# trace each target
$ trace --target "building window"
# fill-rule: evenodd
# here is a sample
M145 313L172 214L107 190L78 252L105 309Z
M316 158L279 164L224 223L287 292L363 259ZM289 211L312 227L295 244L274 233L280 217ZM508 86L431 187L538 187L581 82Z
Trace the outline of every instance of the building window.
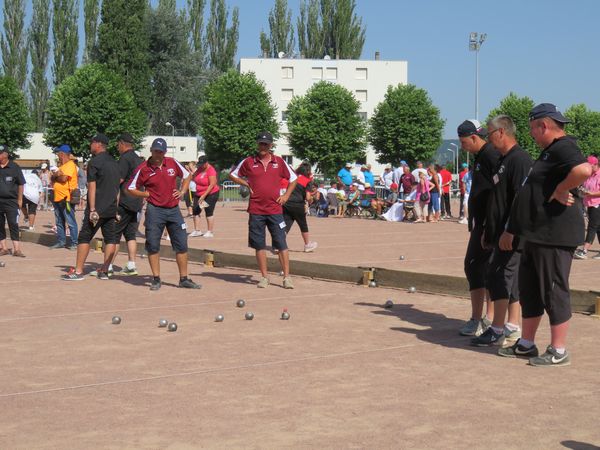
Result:
M329 80L337 80L337 68L333 67L328 67L330 68L326 68L326 79Z
M362 80L366 80L368 76L368 73L367 68L356 68L355 74L355 78L358 79Z
M288 101L290 101L292 98L294 94L294 93L293 89L282 89L281 94L281 100Z
M316 79L320 80L323 79L323 69L320 67L313 67L311 70L311 75L312 79Z
M180 146L180 152L186 152L186 147L184 146Z
M293 79L294 77L294 68L292 67L288 67L284 66L283 68L282 66L282 78L285 79Z
M362 102L366 102L367 100L367 90L356 90L355 92L357 100Z
M281 116L282 123L283 122L287 122L288 116L288 111L282 111Z
M358 115L361 120L365 122L367 121L367 112L358 112Z
M293 163L293 156L291 155L282 155L282 158L287 164L292 165Z

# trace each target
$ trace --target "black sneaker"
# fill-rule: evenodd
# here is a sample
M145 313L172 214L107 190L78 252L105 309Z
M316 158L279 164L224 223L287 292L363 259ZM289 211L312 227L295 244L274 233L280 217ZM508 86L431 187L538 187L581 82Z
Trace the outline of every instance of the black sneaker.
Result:
M153 291L157 291L161 288L162 284L160 279L153 278L151 282L150 290Z
M64 243L56 243L49 247L47 247L51 250L65 248L66 244Z
M107 272L101 271L97 271L97 278L101 280L109 280L109 276Z
M540 354L537 348L534 344L532 347L528 348L519 344L520 338L513 346L502 348L497 351L499 356L515 358L518 357L527 358L531 358L536 357Z
M193 289L201 289L202 286L194 282L190 279L188 278L184 278L186 279L180 280L178 287L182 288Z
M565 350L565 353L561 355L555 349L555 348L550 345L547 348L545 353L539 356L536 356L529 359L529 365L536 366L565 366L570 365L570 356Z
M502 345L505 339L504 332L497 333L490 327L479 336L471 339L471 345L481 347L496 345Z

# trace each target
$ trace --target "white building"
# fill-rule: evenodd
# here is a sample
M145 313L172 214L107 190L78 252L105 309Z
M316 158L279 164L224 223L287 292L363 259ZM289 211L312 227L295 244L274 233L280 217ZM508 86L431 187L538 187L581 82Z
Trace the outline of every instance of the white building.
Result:
M240 63L240 72L254 72L259 80L263 81L277 107L282 137L276 143L275 152L294 166L300 162L294 159L286 138L288 132L286 120L287 105L293 97L305 95L308 89L314 84L323 80L341 85L352 92L361 105L360 115L367 121L372 115L376 107L384 98L388 87L408 83L407 75L408 65L407 61L391 61L379 60L377 54L375 60L356 60L265 58L241 58ZM384 166L377 162L374 150L369 146L367 150L366 162L372 164L372 170L375 175L382 174Z
M55 158L51 148L43 143L43 133L33 133L28 136L31 143L30 149L22 149L16 150L19 156L17 161L22 168L34 168L46 160L53 162ZM196 137L168 136L160 136L166 140L168 149L167 156L173 157L182 162L196 161L199 155L198 148L198 142ZM146 136L142 141L140 150L140 155L145 158L150 157L150 147L153 140L159 136Z

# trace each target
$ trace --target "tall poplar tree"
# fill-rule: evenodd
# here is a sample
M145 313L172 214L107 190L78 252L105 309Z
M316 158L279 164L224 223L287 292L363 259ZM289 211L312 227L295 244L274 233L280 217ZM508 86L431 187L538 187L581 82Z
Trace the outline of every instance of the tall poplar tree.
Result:
M75 0L53 0L53 19L52 23L54 50L53 77L54 85L58 85L66 78L74 73L77 67L79 46L78 29L79 3Z
M49 96L49 88L46 74L49 63L50 46L49 41L50 13L50 0L33 0L33 8L31 24L28 36L29 44L29 52L31 60L31 72L29 82L29 93L31 108L31 115L33 122L34 129L37 131L42 131L45 124L45 112L46 106Z
M84 21L85 41L85 45L83 57L83 62L88 63L92 61L92 56L96 45L99 9L99 0L84 0Z
M269 37L263 32L261 32L260 40L262 54L271 57L277 57L280 51L287 55L292 53L295 45L294 30L292 23L292 14L290 9L288 9L288 4L287 0L275 0L274 8L269 13L268 19L270 32Z
M206 31L206 39L210 68L223 72L233 67L239 36L239 8L235 7L232 13L232 22L230 28L227 27L228 17L228 12L225 4L225 0L211 0L210 13Z
M148 56L149 44L147 21L149 7L147 0L103 0L101 8L101 20L98 30L98 39L96 56L95 60L105 65L122 76L126 85L130 89L139 108L148 114L152 102L151 75Z
M196 53L201 61L204 62L206 50L206 45L204 37L204 13L206 2L206 0L188 0L188 16L189 42L191 51Z
M26 31L24 27L25 11L25 0L4 0L4 6L3 10L4 20L3 33L0 37L0 41L2 52L2 59L4 75L8 76L13 78L18 88L23 90L25 83L27 72L27 52Z

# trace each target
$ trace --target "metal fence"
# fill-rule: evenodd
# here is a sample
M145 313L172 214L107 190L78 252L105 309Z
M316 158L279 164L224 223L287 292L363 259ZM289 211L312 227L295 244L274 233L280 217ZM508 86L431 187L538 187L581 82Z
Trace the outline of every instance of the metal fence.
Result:
M219 201L223 202L223 207L226 202L247 202L249 198L244 198L241 196L239 191L240 185L235 183L231 181L224 181L220 187L219 197Z

